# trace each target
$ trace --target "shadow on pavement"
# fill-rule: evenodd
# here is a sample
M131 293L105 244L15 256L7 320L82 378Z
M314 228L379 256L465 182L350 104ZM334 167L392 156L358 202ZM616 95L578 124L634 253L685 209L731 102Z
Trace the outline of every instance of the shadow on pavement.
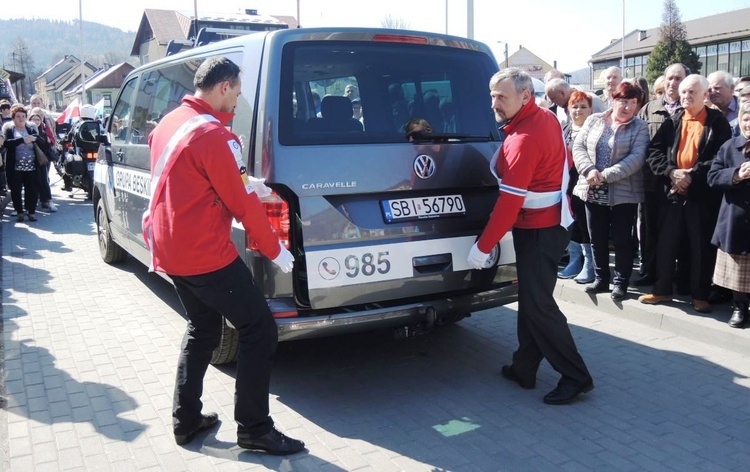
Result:
M135 410L138 406L134 399L117 387L98 382L80 381L56 366L56 359L47 348L36 346L34 339L13 340L10 333L18 329L12 318L26 315L15 309L15 315L9 314L7 309L3 312L5 389L7 412L11 415L20 415L43 424L78 423L89 423L99 433L111 439L132 442L147 429L146 425L121 417L120 414ZM94 366L77 368L79 372L94 370Z
M396 342L385 333L281 343L274 368L272 391L286 405L340 441L361 440L363 453L377 446L443 470L467 468L521 470L554 470L567 463L586 469L636 468L657 466L665 461L675 470L743 469L750 459L745 434L750 416L747 387L736 383L738 374L701 357L653 348L585 328L571 327L594 377L597 389L570 406L545 406L540 398L557 384L558 375L544 362L535 391L525 391L499 376L500 365L509 362L515 345L515 312L506 308L481 314L458 325L435 331L428 336Z

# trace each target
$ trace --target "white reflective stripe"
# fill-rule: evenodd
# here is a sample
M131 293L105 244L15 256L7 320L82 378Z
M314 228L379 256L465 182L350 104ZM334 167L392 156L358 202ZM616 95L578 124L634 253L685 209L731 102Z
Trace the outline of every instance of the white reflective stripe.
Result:
M563 163L563 169L561 191L561 200L563 200L563 204L561 206L561 220L560 225L567 229L575 220L571 210L570 199L567 194L567 190L569 183L570 177L568 165L568 147L565 141L564 132L561 126L561 135L565 152ZM564 200L562 197L564 194Z
M502 184L502 180L498 179L499 190L517 196L524 197L528 194L527 190L514 187Z
M190 119L181 125L169 141L162 152L152 172L151 190L152 200L163 171L167 163L173 156L174 149L181 140L188 134L202 125L208 122L219 122L214 116L208 114L198 115Z
M522 208L529 209L540 209L554 206L562 200L562 191L542 192L533 192L529 191L526 196Z
M498 179L500 186L500 190L518 196L524 197L524 202L521 208L530 209L539 209L553 206L561 201L562 191L540 192L527 191L506 185L502 185L502 179ZM505 189L512 189L515 191L510 191Z
M562 201L561 208L561 220L560 225L567 228L574 222L574 218L570 208L570 203L569 199L565 193L569 183L568 152L568 148L566 144L562 127L558 121L557 121L561 131L561 135L565 152L562 168L562 173L561 190L549 192L534 192L502 184L502 180L497 174L497 163L502 147L498 148L497 152L493 156L490 163L490 171L497 180L500 191L503 191L512 195L524 197L524 202L521 208L530 209L540 209L554 206ZM563 195L565 198L563 202Z
M142 218L142 226L143 236L151 256L149 271L154 271L153 234L151 230L152 226L150 216L154 209L154 205L163 190L163 185L159 185L161 181L162 174L167 167L167 164L176 156L174 151L181 140L188 134L204 124L211 122L219 122L214 116L207 114L203 114L191 118L180 126L170 139L158 159L156 164L152 170L151 186L150 191L151 195L148 208L144 212Z

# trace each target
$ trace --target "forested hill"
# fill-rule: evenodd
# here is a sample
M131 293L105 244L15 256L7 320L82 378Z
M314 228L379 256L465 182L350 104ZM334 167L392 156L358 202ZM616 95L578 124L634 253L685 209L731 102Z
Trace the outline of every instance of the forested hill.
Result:
M19 40L25 42L31 62L25 72L36 77L67 54L80 58L81 54L80 31L78 20L68 22L64 21L37 19L10 19L0 21L0 66L22 73L19 56ZM131 60L130 55L136 32L127 32L98 23L83 21L83 43L85 59L97 67L102 67L104 63L114 64ZM15 67L13 51L15 54Z

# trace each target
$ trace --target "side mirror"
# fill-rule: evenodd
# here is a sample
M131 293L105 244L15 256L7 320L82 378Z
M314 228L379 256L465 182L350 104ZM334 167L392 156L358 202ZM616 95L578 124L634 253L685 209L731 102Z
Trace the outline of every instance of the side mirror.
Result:
M97 135L96 140L99 143L105 145L110 145L110 143L108 139L108 135L105 133L101 133Z

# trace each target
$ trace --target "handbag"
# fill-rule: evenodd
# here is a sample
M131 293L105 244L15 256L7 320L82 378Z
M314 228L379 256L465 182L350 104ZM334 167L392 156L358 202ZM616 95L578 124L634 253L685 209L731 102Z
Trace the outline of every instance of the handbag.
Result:
M599 204L602 205L609 205L609 187L607 182L597 186L589 185L587 192L587 197L586 202Z
M41 149L38 144L34 143L34 149L37 161L39 165L43 167L48 165L49 164L49 160L45 154Z

